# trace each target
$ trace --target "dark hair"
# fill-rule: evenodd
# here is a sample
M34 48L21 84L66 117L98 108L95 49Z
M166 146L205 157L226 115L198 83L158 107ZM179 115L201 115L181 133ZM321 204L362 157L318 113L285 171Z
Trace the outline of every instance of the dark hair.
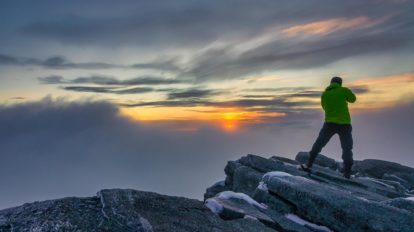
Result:
M336 76L331 79L331 83L333 83L334 82L339 84L342 85L342 78L341 78L337 76Z

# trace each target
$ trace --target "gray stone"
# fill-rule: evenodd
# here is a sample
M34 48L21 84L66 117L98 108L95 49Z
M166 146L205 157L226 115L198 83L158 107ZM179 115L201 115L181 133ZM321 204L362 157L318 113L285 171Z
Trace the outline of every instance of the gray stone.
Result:
M328 227L333 231L411 231L414 226L414 210L413 201L406 199L414 196L412 188L414 181L413 169L392 162L373 160L355 161L355 171L359 175L347 180L334 168L338 163L324 156L313 166L311 174L298 169L298 161L276 156L266 158L250 154L235 161L229 161L225 168L226 178L206 189L204 199L214 199L223 209L216 215L200 201L196 200L128 189L112 189L99 191L97 196L80 198L73 197L32 203L8 209L0 210L0 232L23 231L173 231L181 232L194 231L264 231L295 231L299 232L326 231ZM229 190L239 193L230 195L236 198L226 198L221 193ZM296 159L301 160L308 154L301 154Z
M257 221L243 219L241 220L233 220L225 221L210 211L201 201L179 197L175 197L140 191L139 196L135 201L135 205L143 217L147 218L155 231L237 231L254 231L253 229L260 231L271 231L261 223Z
M369 176L377 178L385 178L389 179L390 176L395 176L394 181L398 181L401 185L406 186L409 190L414 189L414 168L409 167L396 163L387 161L371 159L364 160L355 162L352 168L357 172L363 175Z
M227 165L226 165L224 170L226 175L225 184L227 186L230 188L232 188L233 182L233 178L234 172L238 167L242 166L239 162L235 161L228 161Z
M388 205L402 209L409 211L414 214L414 197L413 200L409 200L405 198L396 198L384 202L384 204Z
M395 175L391 174L385 173L382 177L383 180L387 180L397 182L405 188L408 189L410 189L411 186L409 182L408 181L401 178Z
M256 170L256 171L264 173L271 171L276 170L281 166L279 165L283 165L283 162L281 161L271 159L267 159L262 157L250 154L247 154L249 155L243 157L238 160L239 163L243 165L251 168Z
M253 194L252 198L258 202L262 203L268 206L268 208L275 212L282 214L286 214L293 211L294 210L291 205L287 204L278 198L273 197L268 191L264 191L257 188Z
M282 177L274 176L275 177L263 178L268 187L270 192L275 196L289 202L297 207L296 213L310 221L318 223L337 231L399 231L411 231L414 226L414 214L378 203L353 196L350 192L331 186L327 186L319 182L302 177L294 176L286 176Z
M249 167L244 166L240 166L235 170L233 178L233 186L232 190L236 192L242 192L248 194L249 196L253 195L253 193L258 185L262 177L263 173L261 173Z
M287 219L284 214L274 210L267 205L263 203L260 207L254 204L249 203L245 200L237 198L226 198L220 197L220 193L218 196L209 199L206 201L214 201L215 204L221 205L222 209L219 213L220 217L226 220L232 220L240 218L246 218L247 215L249 218L253 218L259 221L268 227L274 229L278 231L289 231L306 232L310 232L310 230Z
M207 188L205 193L204 194L204 200L208 199L209 198L214 197L217 193L229 190L231 190L230 186L226 185L225 182L226 181L220 181L208 188Z
M328 157L321 154L318 154L314 162L314 164L316 164L323 167L327 167L333 170L337 170L339 167L337 162L333 159ZM309 158L309 153L307 152L299 152L294 159L300 163L307 163Z
M284 163L288 163L294 165L298 165L301 163L295 160L292 160L288 158L279 156L273 156L269 158L271 159L284 162Z
M81 198L70 197L56 200L51 200L26 204L16 207L5 209L0 211L0 227L2 232L9 231L100 231L99 224L105 219L101 211L102 208L99 197ZM120 229L117 225L114 229Z
M97 197L76 198L72 197L27 204L17 207L6 209L0 211L0 232L17 231L77 231L81 232L126 231L175 231L179 232L210 231L218 232L225 231L260 231L265 232L274 231L258 221L247 219L241 219L226 221L211 212L201 201L179 197L168 196L155 193L125 189L100 190Z
M400 182L408 182L406 178L402 180L401 172L382 175L390 177L385 179L373 177L368 173L360 172L357 178L345 179L338 170L338 162L320 155L321 160L314 164L311 175L299 169L298 162L287 158L274 156L268 159L250 154L230 163L232 172L226 172L226 179L231 179L233 185L228 187L235 191L247 194L257 201L268 206L267 215L285 231L297 231L309 229L314 231L318 229L293 223L282 216L289 213L296 214L311 222L328 227L333 230L344 231L393 231L406 230L412 225L407 218L414 216L410 212L384 203L393 198L398 198L409 196L407 189ZM319 189L320 198L304 197L303 196L315 196L315 189L305 184L298 185L296 190L290 194L299 194L303 198L297 199L298 203L292 202L280 194L275 187L270 188L263 182L265 173L273 171L284 172L311 182ZM397 220L396 216L388 217L387 213L402 214L403 222L400 226L392 220ZM297 206L304 202L308 202L310 207L303 210ZM361 212L354 215L352 208L355 204ZM312 205L315 207L313 214L307 214ZM296 158L300 160L308 155L303 153ZM317 214L332 215L318 219ZM358 219L353 227L346 224ZM340 206L344 207L349 203L350 209L342 210ZM336 192L342 200L332 197ZM327 197L323 198L325 192L329 193ZM348 223L339 222L344 220ZM381 218L385 218L382 223ZM314 201L311 205L310 201Z
M146 218L142 217L139 213L135 206L135 200L140 197L135 190L125 189L126 190L116 189L110 190L102 190L97 193L101 203L101 209L103 220L99 223L98 227L104 230L111 230L115 228L119 230L128 231L133 231L152 232L153 228Z

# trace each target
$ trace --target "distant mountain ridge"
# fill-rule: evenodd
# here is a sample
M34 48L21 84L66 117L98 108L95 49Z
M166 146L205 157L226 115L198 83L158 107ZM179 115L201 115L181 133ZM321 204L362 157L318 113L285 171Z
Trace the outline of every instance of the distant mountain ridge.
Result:
M342 177L340 171L343 164L320 154L315 162L312 175L297 169L297 165L306 161L309 155L305 152L300 152L294 160L277 156L266 158L250 154L234 161L229 161L225 167L226 179L216 183L207 189L204 195L204 202L197 200L129 189L110 189L100 190L95 197L72 197L25 204L21 206L0 210L0 232L25 231L138 231L142 232L159 231L264 231L296 231L300 232L321 231L393 231L410 232L414 231L414 169L403 165L381 160L370 160L356 161L353 167L353 178L349 180Z

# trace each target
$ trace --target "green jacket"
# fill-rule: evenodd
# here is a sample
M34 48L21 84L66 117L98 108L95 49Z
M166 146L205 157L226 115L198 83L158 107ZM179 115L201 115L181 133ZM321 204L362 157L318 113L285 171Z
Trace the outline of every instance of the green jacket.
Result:
M351 119L348 108L348 102L352 103L356 101L356 97L351 90L338 84L339 83L332 83L326 88L321 97L321 104L325 112L325 122L330 122L340 124L351 124Z

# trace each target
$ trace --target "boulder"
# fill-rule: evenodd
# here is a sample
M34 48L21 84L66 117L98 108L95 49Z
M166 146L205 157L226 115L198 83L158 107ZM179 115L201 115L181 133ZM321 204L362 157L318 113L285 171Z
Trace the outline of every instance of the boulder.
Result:
M296 206L296 214L311 221L325 226L336 231L401 231L411 231L414 226L413 214L375 202L363 199L357 198L347 191L333 186L326 186L319 182L302 177L296 176L285 176L271 175L264 179L269 191L275 196Z
M384 202L385 204L391 206L406 210L412 213L414 213L414 197L411 197L407 198L397 198L389 200Z
M281 165L284 165L282 161L267 159L266 158L250 154L247 154L249 155L243 157L238 160L239 163L243 165L251 168L259 172L265 173L273 170L277 170Z
M181 197L170 196L149 192L126 189L109 189L99 191L96 197L77 198L73 197L32 203L8 209L0 210L0 232L23 231L82 231L86 232L117 231L175 231L179 232L210 231L218 232L225 231L257 231L266 232L275 231L257 220L246 218L231 220L224 220L213 213L200 201Z
M226 220L232 220L242 218L250 218L259 221L268 227L278 231L287 231L308 232L312 231L305 227L298 225L285 217L285 216L277 211L271 209L267 204L259 203L246 194L229 191L225 191L214 197L210 198L205 201L206 206L222 218Z
M236 192L241 192L245 193L251 196L257 187L262 177L263 173L261 173L249 167L243 166L239 166L234 173L233 180L233 186L232 190Z
M273 156L269 158L275 160L279 161L283 161L282 162L294 165L298 165L301 163L295 160L290 159L285 157L279 156Z
M333 170L335 170L339 169L339 166L337 162L333 159L328 157L321 154L319 154L316 158L314 162L314 164L316 164L320 166L329 168ZM307 152L299 152L294 159L300 163L307 163L309 158L309 153Z
M204 194L204 200L208 198L210 198L214 196L218 193L232 189L229 187L230 186L225 184L225 181L219 181L210 187L206 189L206 192Z
M401 185L406 186L409 190L414 189L414 168L409 167L396 163L382 160L370 159L359 161L355 161L353 166L353 170L361 175L363 175L382 179L383 178L399 182Z
M180 232L195 231L261 231L265 232L274 231L303 232L318 231L322 232L343 231L390 231L411 231L414 226L414 197L412 168L385 161L371 160L356 161L355 169L358 173L350 179L345 179L335 166L335 161L323 156L313 165L311 174L298 169L298 162L305 162L307 153L298 153L297 161L282 157L274 156L267 158L249 154L237 160L228 162L225 168L226 178L206 189L203 202L197 200L129 189L108 189L99 191L95 197L72 197L32 203L8 209L0 210L0 232L25 231L139 231L147 232L156 231L176 231Z

